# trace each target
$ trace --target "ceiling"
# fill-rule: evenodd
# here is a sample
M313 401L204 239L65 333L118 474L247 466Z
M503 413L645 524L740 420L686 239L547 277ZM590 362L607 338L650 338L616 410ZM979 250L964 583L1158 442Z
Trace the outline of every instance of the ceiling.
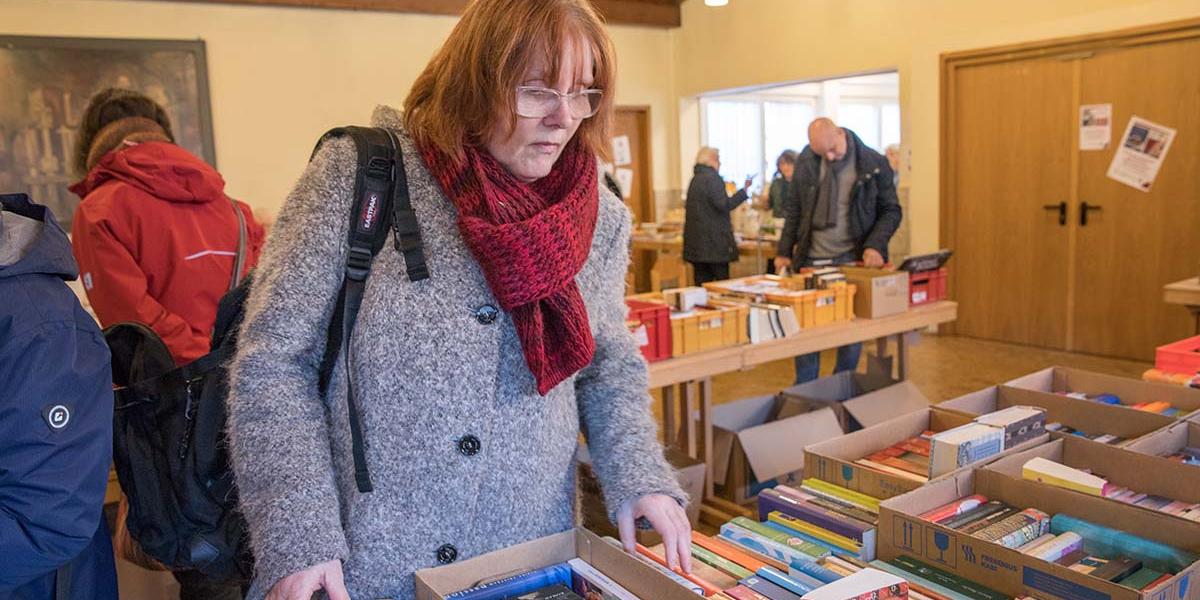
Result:
M185 2L279 6L417 13L445 15L458 15L470 0L170 0L178 2ZM609 23L667 28L680 27L680 5L683 0L591 0Z

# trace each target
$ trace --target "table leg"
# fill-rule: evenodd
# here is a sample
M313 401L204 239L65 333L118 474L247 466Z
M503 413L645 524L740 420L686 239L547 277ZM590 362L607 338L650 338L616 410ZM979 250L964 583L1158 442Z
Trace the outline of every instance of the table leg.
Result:
M687 434L686 446L685 450L688 456L695 459L699 459L698 445L697 424L695 416L697 411L697 401L696 386L691 382L683 384L684 400L684 421Z
M714 483L712 475L713 455L713 432L712 413L713 387L711 378L705 378L699 382L701 406L699 418L703 437L703 453L706 470L704 493L706 499L714 496Z
M907 333L900 333L897 337L897 347L898 377L899 380L906 380L908 376L907 370L908 366L908 354Z
M676 422L677 412L676 393L676 389L674 385L661 388L662 400L663 436L664 446L669 446L678 442L678 430Z

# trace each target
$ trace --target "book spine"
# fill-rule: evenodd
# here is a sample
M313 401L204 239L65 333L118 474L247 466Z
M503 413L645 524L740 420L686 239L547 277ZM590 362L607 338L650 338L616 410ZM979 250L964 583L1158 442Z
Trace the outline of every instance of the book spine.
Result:
M805 584L787 575L769 567L765 567L757 572L757 575L778 586L794 594L801 596L810 592L819 587Z
M576 575L587 581L592 587L600 589L606 599L611 598L615 600L639 600L639 598L621 586L594 567L581 559L575 558L567 562Z
M704 596L710 596L721 590L711 584L693 575L689 575L685 574L680 571L675 572L692 583L701 587L704 591ZM640 544L636 544L636 548L637 552L646 557L669 569L669 567L664 559Z
M1050 562L1055 562L1065 556L1083 548L1083 538L1074 532L1067 532L1055 537L1051 542L1039 547L1029 555Z
M757 535L740 527L728 523L722 527L720 537L732 543L781 561L787 564L790 569L799 569L804 565L814 563L814 559L810 556L792 548L778 543Z
M771 600L743 585L739 585L725 590L724 593L736 600Z
M776 512L769 514L769 520L794 530L825 541L844 550L857 553L862 544L853 539L838 535L816 525Z
M982 495L973 495L956 501L920 515L921 519L937 523L962 514L979 506L988 500Z
M810 561L825 557L830 553L824 548L783 532L771 529L763 524L743 517L737 517L732 523L756 534L783 545L794 549L810 557Z
M779 512L792 518L807 522L844 537L855 540L861 543L866 532L875 528L867 524L851 522L848 518L838 516L829 511L800 502L791 502L787 499L759 494L759 518L764 520L769 517L771 512Z
M755 573L749 570L694 543L693 542L691 550L692 556L705 564L714 568L726 574L735 579L740 580Z
M1036 509L1026 509L972 534L975 537L1011 548L1018 547L1040 536L1048 530L1049 515Z

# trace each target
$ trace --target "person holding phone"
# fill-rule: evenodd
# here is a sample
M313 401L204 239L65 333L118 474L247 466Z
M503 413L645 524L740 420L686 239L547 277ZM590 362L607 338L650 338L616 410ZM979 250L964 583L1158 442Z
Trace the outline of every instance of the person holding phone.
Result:
M753 175L748 175L742 188L730 197L727 193L724 182L719 173L720 165L719 151L711 147L702 147L697 155L693 178L690 182L686 198L686 211L683 241L683 258L694 267L695 285L729 278L729 263L738 259L737 243L734 236L730 213L747 200L749 188L753 180Z

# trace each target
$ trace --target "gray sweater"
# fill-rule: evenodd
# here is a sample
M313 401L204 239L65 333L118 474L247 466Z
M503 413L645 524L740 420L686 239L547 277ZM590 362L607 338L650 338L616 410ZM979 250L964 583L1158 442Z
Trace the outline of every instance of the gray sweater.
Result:
M611 518L624 501L658 492L686 501L663 455L649 407L646 365L625 325L624 283L631 221L626 207L603 187L591 254L578 278L597 346L593 363L542 398L525 363L513 322L502 310L492 323L478 309L499 306L456 227L456 211L429 174L395 110L380 107L371 122L400 132L413 204L419 218L431 279L413 283L404 276L403 259L389 243L375 260L350 352L374 492L362 495L355 488L342 362L335 368L328 407L317 393L317 371L343 270L356 153L345 138L325 145L312 160L281 211L258 268L231 373L230 422L231 453L258 567L249 599L260 600L279 578L319 563L341 558L351 597L408 599L414 596L413 571L438 565L439 547L453 546L459 560L571 528L576 524L574 454L581 429L586 434Z

